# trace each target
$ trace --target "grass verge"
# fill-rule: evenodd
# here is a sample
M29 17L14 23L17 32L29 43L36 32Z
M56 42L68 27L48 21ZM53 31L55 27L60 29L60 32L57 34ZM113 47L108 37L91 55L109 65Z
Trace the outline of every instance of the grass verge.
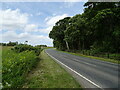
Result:
M84 55L80 53L74 53L65 51L61 51L56 49L55 50L66 53L78 56L86 57L94 59L99 60L105 61L113 63L120 64L120 61L119 60L109 59L99 57L91 56Z
M36 68L31 72L29 73L26 83L24 87L29 88L81 88L81 86L77 83L79 82L76 82L74 78L68 73L59 65L51 58L46 54L44 50L42 51L40 56L41 60L38 64Z

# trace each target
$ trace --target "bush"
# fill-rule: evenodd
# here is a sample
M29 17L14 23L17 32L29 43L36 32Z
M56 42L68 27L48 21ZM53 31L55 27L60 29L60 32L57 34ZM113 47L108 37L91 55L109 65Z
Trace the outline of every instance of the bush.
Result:
M18 42L13 42L9 41L11 42L7 43L7 46L13 46L18 45Z
M24 44L21 44L17 45L13 48L11 49L19 53L27 50L28 51L34 51L38 57L39 53L40 55L41 49L40 47L34 47L30 45Z
M3 88L7 88L10 87L15 88L22 87L20 86L24 83L25 77L32 68L33 67L35 66L38 60L38 58L35 53L36 52L27 50L20 53L17 53L12 50L3 50L2 57L3 60L2 61L3 68L2 69L2 80Z

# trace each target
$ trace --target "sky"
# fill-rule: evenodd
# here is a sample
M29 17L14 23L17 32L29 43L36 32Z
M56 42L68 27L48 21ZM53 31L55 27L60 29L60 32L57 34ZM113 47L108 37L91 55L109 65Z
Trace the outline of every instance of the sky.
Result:
M2 6L0 9L0 42L7 42L11 41L13 42L18 41L19 43L23 43L26 41L28 41L28 44L35 45L39 45L43 44L44 45L53 46L53 40L49 38L49 33L52 29L56 22L66 17L71 17L77 14L79 14L83 13L84 6L83 8L83 6L85 2L1 2L0 5Z

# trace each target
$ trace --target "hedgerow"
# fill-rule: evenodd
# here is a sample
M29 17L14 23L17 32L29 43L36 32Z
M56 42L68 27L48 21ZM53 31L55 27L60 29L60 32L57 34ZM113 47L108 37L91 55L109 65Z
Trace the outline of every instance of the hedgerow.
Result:
M41 50L42 49L39 49L35 47L29 46L28 48L28 45L20 45L18 46L17 46L11 50L3 50L2 55L2 81L3 88L10 88L8 87L17 88L22 87L23 82L24 84L25 78L26 76L31 69L35 66L36 66L37 62L39 61L39 57L38 56ZM20 50L19 48L20 51L16 51L19 49L17 49L19 46Z
M13 48L11 49L19 53L27 50L30 51L34 51L38 57L39 53L40 55L41 49L40 47L34 47L30 45L24 44L21 44L17 45Z

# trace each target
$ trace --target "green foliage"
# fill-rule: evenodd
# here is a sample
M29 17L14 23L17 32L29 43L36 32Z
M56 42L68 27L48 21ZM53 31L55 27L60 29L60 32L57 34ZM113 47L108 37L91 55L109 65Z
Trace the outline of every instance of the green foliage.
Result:
M34 51L38 57L38 55L39 55L41 51L41 47L34 47L30 45L24 44L21 44L17 45L13 48L11 49L19 53L27 50L28 51Z
M9 41L9 43L0 43L0 45L5 46L13 46L18 45L18 42L13 42Z
M43 47L47 47L47 45L39 45L35 46L40 48Z
M27 50L20 53L17 53L12 50L3 50L2 55L2 79L3 88L10 88L8 87L16 88L21 87L21 86L24 82L25 78L28 73L32 68L34 66L35 66L38 60L38 58L34 52L35 51L29 51Z
M0 46L6 46L8 44L4 43L0 43Z
M92 50L93 54L106 53L120 53L120 12L120 2L109 2L111 3L103 2L88 2L84 5L85 7L84 12L85 13L76 15L70 18L65 18L56 22L56 24L53 28L49 35L49 37L53 39L53 43L55 48L62 50L75 51L79 50L81 51L88 50Z
M9 41L11 42L7 43L7 46L13 46L18 45L18 42L13 42Z
M63 19L58 21L54 27L53 28L49 35L50 38L54 39L54 43L53 41L55 47L58 49L63 50L65 50L67 48L65 43L64 36L64 31L65 31L68 24L69 24L68 19L69 21L70 17L67 17Z

